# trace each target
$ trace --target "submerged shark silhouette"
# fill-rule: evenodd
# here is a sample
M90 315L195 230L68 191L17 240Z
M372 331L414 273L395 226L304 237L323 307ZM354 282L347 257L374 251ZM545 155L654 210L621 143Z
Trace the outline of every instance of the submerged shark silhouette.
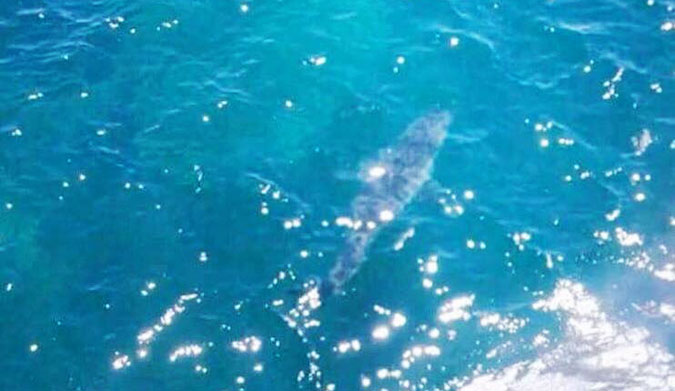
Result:
M326 278L320 279L319 288L322 297L341 292L343 287L358 271L365 258L366 250L383 226L392 221L413 198L424 184L430 179L433 162L447 135L447 129L451 122L451 114L446 111L432 111L412 122L394 145L380 150L376 160L365 166L360 176L364 184L361 191L352 202L349 224L351 229L345 241L344 247Z

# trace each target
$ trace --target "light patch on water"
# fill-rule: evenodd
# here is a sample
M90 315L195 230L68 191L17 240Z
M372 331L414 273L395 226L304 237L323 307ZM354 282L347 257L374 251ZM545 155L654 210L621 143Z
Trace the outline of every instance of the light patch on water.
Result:
M407 319L406 316L399 312L395 312L391 317L390 321L390 325L394 328L398 328L402 327L407 323Z
M609 178L610 177L614 176L624 171L622 167L618 167L613 169L607 170L604 173L605 177Z
M659 303L655 301L651 300L641 305L633 304L632 305L634 308L650 317L657 317L664 318L667 323L675 323L675 305L664 302Z
M551 254L547 252L548 253L545 253L546 266L548 269L552 269L554 265L553 260L553 258Z
M387 316L391 315L392 311L391 310L377 304L376 303L373 307L373 311L381 315L385 315Z
M408 349L403 352L400 365L402 369L407 370L418 360L426 358L431 357L431 358L440 356L442 352L441 348L437 345L433 344L426 344L428 345L418 344L420 345L415 345Z
M137 346L138 344L137 355L140 358L144 358L148 355L150 346L153 340L168 327L173 324L177 316L186 310L186 304L191 301L199 302L199 295L195 293L182 294L172 306L165 310L163 314L155 324L140 331L137 336ZM146 289L154 290L157 284L151 281L146 284ZM115 358L120 360L120 357Z
M318 287L314 284L306 283L304 286L305 292L297 300L293 308L292 308L285 314L282 317L288 326L296 331L296 332L300 337L304 337L306 330L312 328L319 327L321 323L319 320L312 317L312 313L322 305Z
M477 249L484 250L488 247L484 241L476 241L472 239L468 239L466 243L467 248L472 249Z
M337 218L336 217L335 224L338 226L343 227L347 227L352 228L354 224L353 220L350 218L345 216L341 216Z
M675 305L673 305L666 303L661 303L659 306L659 313L668 318L671 322L675 322Z
M107 129L96 129L96 134L97 136L102 137L109 133Z
M131 361L127 355L121 355L117 352L112 362L112 368L115 370L120 370L130 366L131 365Z
M546 123L538 122L533 125L535 132L542 133L546 132L551 129L552 129L554 124L553 121L547 121Z
M446 190L450 196L450 201L445 197L439 198L438 203L443 206L443 212L447 215L451 217L458 217L464 214L464 207L456 200L458 199L457 195L453 194L448 190ZM473 192L467 195L470 197L474 196Z
M108 25L109 28L113 29L113 30L118 28L121 24L125 22L125 18L122 16L118 16L114 17L108 17L104 20Z
M475 295L471 294L469 295L465 295L453 298L444 302L440 307L438 311L438 320L442 323L449 324L458 320L466 320L470 319L471 315L468 310L473 304L475 299Z
M653 273L654 276L665 281L675 282L675 263L667 263L662 268L654 270Z
M620 67L615 74L611 79L604 82L603 85L606 89L602 96L602 100L607 100L615 98L619 96L616 90L618 84L622 79L623 74L625 69L622 67Z
M575 141L574 140L570 138L560 137L557 141L560 146L570 146L574 145Z
M611 239L611 236L609 231L601 230L598 230L594 231L593 236L597 239L599 244L601 244Z
M663 91L663 90L660 83L656 82L658 83L651 83L650 85L650 89L654 92L658 94L662 93Z
M35 100L40 99L44 96L42 92L36 92L28 95L27 99L30 101L31 100Z
M431 289L433 286L433 282L431 279L427 278L423 278L422 281L422 286L426 289Z
M506 342L498 345L492 349L487 352L486 351L485 358L488 359L493 359L497 357L499 355L507 353L511 351L513 351L513 344L510 340Z
M188 357L195 357L200 356L203 352L203 346L196 344L186 344L188 345L183 345L176 348L169 356L169 359L172 363L181 358Z
M231 347L236 350L243 353L256 353L261 349L262 345L262 341L258 337L254 336L249 336L251 337L246 337L240 340L236 340L231 343Z
M641 236L637 233L631 233L626 231L621 227L616 227L615 230L615 236L620 245L626 247L636 246L640 246L643 244L643 240Z
M628 256L620 258L617 262L633 268L639 270L646 270L650 272L654 272L654 266L651 262L651 258L646 251L639 251Z
M332 350L341 354L345 354L351 351L356 352L361 351L361 342L357 339L350 340L344 340L339 342Z
M371 334L374 340L385 340L389 338L390 334L390 330L388 326L384 325L377 325L373 330Z
M152 281L146 282L145 287L145 288L141 290L141 295L144 296L148 296L156 287L156 283Z
M158 31L162 29L162 28L167 29L171 29L176 26L177 26L179 22L177 19L173 19L173 20L162 21L160 25L155 29Z
M594 63L594 62L592 59L590 62L583 67L583 72L586 73L590 73L592 71L592 67Z
M327 61L327 57L322 55L318 55L314 56L309 57L309 63L315 66L319 67L325 65Z
M302 226L302 220L299 218L291 218L293 219L288 219L283 222L283 228L286 230L296 229Z
M374 179L378 179L384 176L387 172L386 168L384 166L376 165L369 168L368 173L369 178Z
M480 315L480 319L479 323L481 327L488 328L491 330L495 329L513 334L526 325L529 319L524 318L518 318L511 315L501 315L497 313L485 313Z
M520 251L523 251L525 247L525 243L529 242L531 240L532 236L529 232L516 232L510 235L514 243Z
M429 256L426 261L422 260L418 260L418 262L423 263L423 268L422 266L421 271L427 274L432 275L437 273L439 268L438 263L438 256L434 254L434 255Z
M587 170L584 170L586 171L582 171L579 175L579 177L581 180L585 180L591 177L591 172Z
M621 214L621 210L617 208L610 212L609 212L606 214L605 215L606 220L611 222L612 221L616 220L620 215Z
M431 328L428 333L429 338L434 339L438 339L440 336L440 330L437 328Z
M395 379L399 379L400 378L402 374L402 370L396 370L385 368L378 368L375 373L377 378L382 380L383 379L391 378Z
M385 222L389 222L393 220L394 218L394 213L390 210L382 210L381 212L380 210L379 217L380 221Z
M551 333L547 330L541 330L543 331L536 335L535 336L532 341L532 346L537 347L546 347L550 344L550 339L549 334Z
M407 241L415 236L415 229L414 227L410 227L404 232L403 232L394 245L394 251L398 251L402 250L405 245Z
M635 156L640 156L645 153L648 148L654 141L651 134L650 130L645 128L640 131L637 135L631 137L631 141L633 145L635 152Z
M206 252L205 251L201 251L199 255L198 260L203 263L208 261L208 256Z
M583 285L569 280L559 280L551 297L534 302L533 309L559 312L565 319L565 340L552 350L533 360L520 362L497 371L476 375L468 381L462 381L458 384L461 391L505 390L536 391L544 389L567 390L592 390L609 389L627 391L661 391L675 389L675 358L661 346L650 341L650 335L647 330L611 320L600 308L598 301L588 293Z

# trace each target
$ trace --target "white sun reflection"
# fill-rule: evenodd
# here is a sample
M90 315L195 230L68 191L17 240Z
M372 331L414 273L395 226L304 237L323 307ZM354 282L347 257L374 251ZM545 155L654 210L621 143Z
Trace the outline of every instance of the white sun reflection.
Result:
M622 322L614 321L600 309L600 303L588 293L583 285L564 278L558 282L552 295L533 304L533 309L561 313L565 321L565 339L554 349L531 361L523 361L497 371L479 374L465 381L449 381L446 385L455 385L461 391L506 390L532 391L545 389L568 390L595 390L606 389L630 391L662 391L675 389L675 358L662 347L650 341L650 334L646 329L632 327ZM537 346L549 344L548 332L543 332L534 338L533 345Z

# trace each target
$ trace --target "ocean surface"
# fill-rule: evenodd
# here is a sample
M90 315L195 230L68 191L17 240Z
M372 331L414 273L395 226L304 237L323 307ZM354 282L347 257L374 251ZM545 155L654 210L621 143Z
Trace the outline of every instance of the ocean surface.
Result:
M4 0L0 9L0 390L210 390L416 390L487 391L675 390L675 2L662 0L382 1L256 1ZM327 276L353 227L350 204L363 186L359 174L417 118L439 108L453 115L447 138L434 163L431 179L374 239L361 266L339 294L317 298L306 282Z

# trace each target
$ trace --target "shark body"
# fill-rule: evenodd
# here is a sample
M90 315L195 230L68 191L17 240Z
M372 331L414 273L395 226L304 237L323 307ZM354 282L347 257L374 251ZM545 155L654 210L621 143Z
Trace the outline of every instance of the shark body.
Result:
M414 197L420 189L430 178L434 160L447 135L447 129L451 122L451 115L446 111L433 111L413 121L406 129L395 144L379 151L377 159L364 166L360 176L363 182L363 187L351 204L351 229L346 238L343 249L339 254L327 278L320 280L320 290L324 295L341 292L344 286L358 271L366 256L367 248L383 227L395 218Z

